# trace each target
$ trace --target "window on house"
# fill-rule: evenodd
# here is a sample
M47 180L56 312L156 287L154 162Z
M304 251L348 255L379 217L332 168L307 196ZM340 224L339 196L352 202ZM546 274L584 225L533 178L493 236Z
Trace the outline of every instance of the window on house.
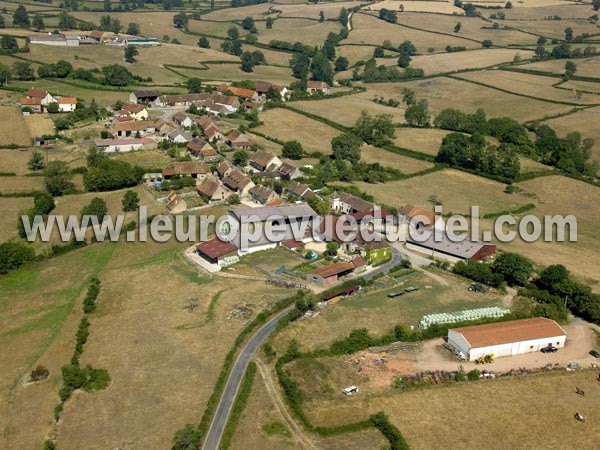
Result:
M533 344L531 347L530 345L530 349L533 349L534 348Z

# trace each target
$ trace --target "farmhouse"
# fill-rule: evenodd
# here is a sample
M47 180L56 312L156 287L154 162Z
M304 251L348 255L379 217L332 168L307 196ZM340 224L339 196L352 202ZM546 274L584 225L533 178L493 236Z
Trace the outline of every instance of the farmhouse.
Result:
M494 354L496 357L511 356L538 351L545 347L552 346L558 348L564 347L566 339L566 332L553 320L541 317L458 328L448 330L448 343L466 356L468 361L473 361L483 356Z
M256 202L260 204L264 205L273 201L279 198L276 192L269 188L265 186L261 185L256 185L249 190L249 197Z
M249 159L249 162L251 166L260 171L265 171L272 170L276 169L282 165L282 163L280 159L269 152L261 150L258 150L252 154Z
M217 167L217 172L220 178L224 178L228 175L234 170L231 165L227 160L223 160Z
M168 194L167 200L167 209L173 214L178 214L186 211L187 207L185 200L178 195L173 191Z
M87 38L94 41L98 42L98 43L102 41L102 38L104 34L104 31L100 30L93 30L88 34Z
M125 115L129 116L135 120L147 120L149 116L148 112L145 106L141 104L133 103L128 103L123 105L123 107L116 113L120 116L125 116Z
M178 129L174 129L167 134L167 139L168 141L180 144L187 143L191 138L191 136L187 133L185 133Z
M336 262L313 270L307 273L306 280L322 286L330 285L343 277L352 274L359 267L364 266L364 260L361 258L356 258L350 262Z
M285 180L292 180L304 177L304 173L300 171L297 167L289 163L284 162L276 169L281 178Z
M406 205L399 210L400 213L409 224L412 227L416 229L424 228L431 228L444 229L444 222L442 217L437 215L432 211L426 210L422 208L411 205Z
M54 103L58 100L46 91L38 89L31 89L26 92L26 97L30 99L38 99L42 106L47 106L51 103Z
M188 152L194 156L202 159L206 161L213 161L219 158L217 151L206 141L197 139L194 139L187 144L187 148Z
M228 198L232 194L228 190L224 188L220 182L213 176L208 176L203 179L201 183L197 186L197 190L201 197L210 203L218 201L222 201Z
M209 170L204 163L192 161L186 162L174 162L168 167L162 168L162 174L164 179L167 179L173 176L192 176L201 179L205 177L209 172Z
M492 244L488 244L471 239L466 236L450 235L445 232L440 230L436 232L427 230L416 236L408 235L406 244L407 248L431 255L433 257L443 258L452 262L456 262L464 260L484 261L496 253L496 246Z
M216 127L211 127L204 131L204 135L206 139L210 142L214 142L225 143L226 139L225 135L215 126Z
M160 46L160 43L157 38L143 37L127 37L125 41L126 46L127 45L142 46Z
M156 141L151 138L133 138L129 139L101 139L93 141L96 149L101 150L105 153L119 153L145 149L155 149L157 145Z
M155 127L155 123L151 121L129 121L127 122L118 122L114 124L110 130L111 134L116 137L128 137L138 135L143 136L147 134L154 133L156 129Z
M333 193L331 197L331 208L336 211L345 214L351 214L361 212L367 212L372 210L376 207L374 204L365 200L344 192Z
M210 94L202 93L193 93L189 94L161 95L154 100L154 105L158 107L177 106L189 106L193 104L197 104L205 101L210 98Z
M217 87L218 92L224 93L228 91L232 93L234 96L239 97L246 100L252 100L257 101L259 96L255 90L236 87L232 86L228 86L227 84L222 84Z
M287 192L288 196L293 198L300 199L305 199L307 200L316 196L316 195L310 188L307 184L292 181L288 184L287 188Z
M307 84L307 92L312 95L313 94L328 94L330 87L326 82L320 81L308 81Z
M196 250L197 254L212 264L216 264L221 266L225 258L237 255L238 248L233 243L220 240L218 237L202 243L196 246Z
M238 170L233 168L228 174L223 177L222 181L224 185L242 198L248 197L250 189L255 186L254 182L249 177Z
M194 123L194 122L188 115L183 112L179 112L174 115L173 116L173 121L178 125L185 128L190 128Z
M367 262L371 264L389 260L391 257L391 249L389 244L387 241L383 240L364 241L359 234L357 236L357 240L354 244L354 248Z
M262 81L255 81L255 86L257 94L261 97L266 97L269 89L273 88L274 91L279 94L282 101L284 101L288 99L290 92L286 86L277 85Z
M29 108L34 112L42 112L42 108L41 99L37 98L24 97L19 99L19 101L21 108Z
M75 110L76 109L77 99L74 97L58 97L57 101L60 113L61 112L70 112Z
M129 99L131 103L148 103L156 101L161 94L157 91L151 90L145 91L135 91L131 93Z
M233 130L227 137L227 143L232 149L237 150L250 150L256 143L250 139L244 134L238 130Z

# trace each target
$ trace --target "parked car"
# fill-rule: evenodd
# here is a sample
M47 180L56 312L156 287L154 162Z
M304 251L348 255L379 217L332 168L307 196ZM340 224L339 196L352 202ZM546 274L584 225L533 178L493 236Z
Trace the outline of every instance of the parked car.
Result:
M540 351L543 353L554 353L558 351L558 348L557 348L553 346L549 346L542 348Z
M591 353L589 354L596 358L600 358L600 351L594 350L592 350L588 353Z

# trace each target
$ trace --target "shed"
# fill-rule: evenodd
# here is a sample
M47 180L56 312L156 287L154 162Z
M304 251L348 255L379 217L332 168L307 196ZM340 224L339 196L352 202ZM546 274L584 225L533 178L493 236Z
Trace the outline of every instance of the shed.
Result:
M566 339L566 332L553 320L541 317L509 321L458 328L448 330L448 343L457 350L463 353L469 361L473 361L483 356L494 354L495 357L512 356L532 352L536 352L545 347L552 346L558 348L564 347Z

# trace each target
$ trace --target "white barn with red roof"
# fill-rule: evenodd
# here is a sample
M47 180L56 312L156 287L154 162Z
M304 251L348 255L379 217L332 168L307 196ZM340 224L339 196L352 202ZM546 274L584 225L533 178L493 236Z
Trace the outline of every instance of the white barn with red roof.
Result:
M553 320L541 317L509 321L480 325L458 328L448 330L448 343L457 350L463 353L468 361L473 361L483 356L494 354L495 357L511 356L538 351L546 347L562 348L565 344L567 334L564 329Z

